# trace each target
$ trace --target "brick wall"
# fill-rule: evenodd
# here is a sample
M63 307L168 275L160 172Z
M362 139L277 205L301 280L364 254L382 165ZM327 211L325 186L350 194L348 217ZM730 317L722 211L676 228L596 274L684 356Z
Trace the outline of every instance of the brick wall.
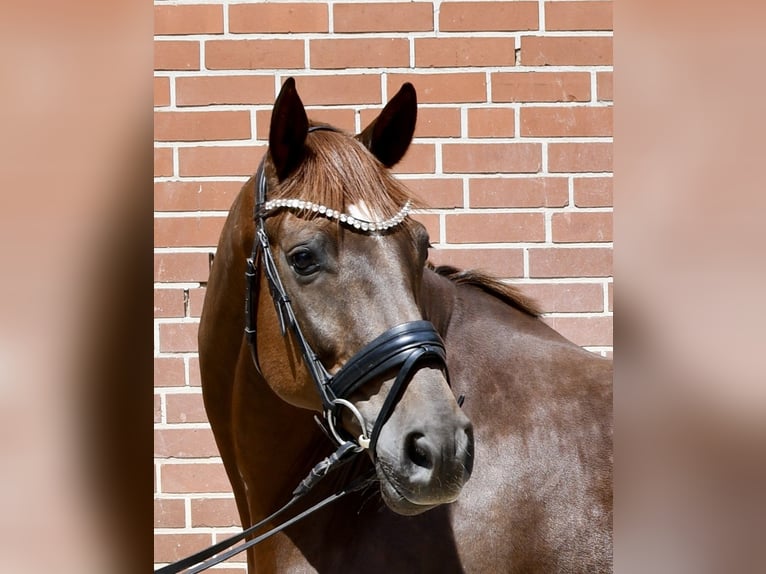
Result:
M417 216L431 232L434 262L481 268L519 284L542 304L546 321L572 340L596 352L612 352L612 1L350 2L304 2L239 3L156 0L155 7L155 559L158 564L174 560L237 531L238 521L227 481L202 406L196 355L196 334L211 257L229 205L265 150L271 106L284 77L294 76L310 117L358 132L406 80L415 84L420 105L415 142L395 172L434 208ZM243 558L239 557L217 572L243 572Z

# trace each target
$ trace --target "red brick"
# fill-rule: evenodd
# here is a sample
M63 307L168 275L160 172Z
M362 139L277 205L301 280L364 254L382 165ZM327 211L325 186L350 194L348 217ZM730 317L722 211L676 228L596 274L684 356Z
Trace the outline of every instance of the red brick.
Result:
M216 104L272 104L275 98L273 76L228 76L202 76L180 77L176 78L176 106L202 106Z
M405 38L367 38L363 39L351 38L342 39L322 39L310 41L310 57L311 67L317 69L373 68L382 67L408 67L410 59L409 50L409 41Z
M167 77L154 77L154 107L164 107L170 105L170 79Z
M200 216L198 217L165 217L155 219L154 228L155 246L160 247L216 247L226 217L220 216Z
M542 159L541 152L541 145L536 143L484 143L482 144L444 144L442 150L443 169L445 173L535 173L540 171Z
M596 107L578 106L576 107L522 107L520 111L520 129L522 137L559 137L570 136L574 137L603 136L611 136L613 132L613 110L611 106L602 106Z
M331 125L345 131L350 134L355 134L355 110L351 108L322 108L312 109L310 108L306 110L309 118L314 121ZM268 139L268 129L266 132L264 139ZM270 122L271 113L268 110L268 117Z
M243 185L243 181L164 181L154 183L154 211L193 211L228 210Z
M498 72L492 74L492 101L497 102L568 102L575 101L586 102L591 100L591 83L590 74L585 72Z
M609 277L612 273L612 249L608 248L529 248L529 277Z
M552 239L554 243L588 242L594 243L612 241L612 212L577 212L564 212L552 214L551 222L552 232Z
M197 335L199 323L194 323L163 323L159 325L159 352L197 352Z
M415 38L415 66L424 68L433 67L510 66L515 65L515 38L447 38L441 37L439 38Z
M320 109L306 109L309 119L317 122L329 124L349 133L355 133L355 111L350 108L324 108ZM256 133L257 139L267 142L269 135L271 116L271 109L256 111Z
M468 125L468 137L474 138L495 137L515 137L515 117L514 110L508 107L501 108L470 108L467 113Z
M160 148L154 147L154 173L155 177L165 177L173 175L173 152L171 148Z
M382 104L380 77L376 74L335 74L328 76L302 76L296 77L296 87L301 99L305 105L342 105L347 106L357 104Z
M612 172L613 143L592 142L594 143L551 143L548 147L548 169L552 172Z
M448 214L445 221L446 231L446 242L451 243L489 243L512 242L533 242L545 240L545 228L544 215L539 213L467 213L465 214Z
M612 31L613 7L612 1L583 1L561 2L545 2L545 29L551 31Z
M154 499L154 524L155 528L183 528L185 525L185 505L183 500L175 499Z
M184 292L180 289L154 289L154 317L163 318L173 317L178 318L183 317L185 308L184 303Z
M327 32L329 28L327 5L322 3L256 3L252 4L234 4L229 6L229 32L234 33L296 33Z
M431 2L420 2L394 3L381 2L377 3L340 3L333 6L334 33L363 32L395 32L428 31L433 30L433 6Z
M154 281L159 282L206 282L209 275L209 253L154 253Z
M189 385L193 387L201 387L201 379L199 367L199 361L198 357L189 357Z
M597 72L597 97L598 101L613 101L613 72Z
M304 44L302 40L262 39L264 40L213 40L205 42L205 63L208 69L249 69L250 70L304 68Z
M499 248L495 249L431 249L430 260L437 265L451 265L460 269L479 269L498 277L522 277L524 273L523 249L514 249Z
M189 394L186 393L182 394L166 394L166 419L168 424L181 423L204 423L208 422L201 393L197 393Z
M585 178L574 178L573 182L574 200L574 204L578 207L610 207L613 205L612 192L612 185L613 181L612 177L589 177Z
M164 428L154 430L154 455L159 458L171 457L176 458L203 458L219 456L211 429L199 428ZM168 488L176 482L168 482L168 468L175 468L175 465L162 465L161 478L162 492L184 492ZM198 464L189 466L195 467L208 466Z
M200 43L195 41L154 41L154 70L200 70Z
M460 72L458 73L424 74L400 74L392 73L387 75L387 93L391 96L397 92L403 83L411 82L416 89L419 103L447 103L451 104L475 102L486 102L486 78L484 73Z
M404 157L391 171L398 174L405 173L412 174L435 173L435 146L432 144L422 144L416 143L410 145Z
M188 301L189 317L198 318L201 316L206 290L205 286L198 288L190 288L188 291L189 300Z
M470 206L474 208L531 207L562 207L568 204L569 195L567 179L559 177L547 178L536 177L506 178L483 178L471 179L469 184L470 194Z
M249 139L251 135L250 127L251 121L250 111L202 111L198 112L154 112L154 133L155 141L200 141L223 140L236 140Z
M231 493L231 486L222 464L216 463L195 464L189 463L163 464L161 470L162 491L168 493Z
M162 397L156 393L154 396L154 423L162 423Z
M437 214L417 213L412 215L413 218L424 226L430 238L436 238L440 237L441 233L440 229L441 225L439 216Z
M460 137L461 133L461 117L460 110L456 108L428 108L422 107L418 109L418 119L414 137Z
M539 284L524 284L519 286L523 293L537 302L544 313L587 313L602 312L604 308L604 296L602 283L541 283Z
M608 300L607 309L609 312L613 312L614 294L613 288L615 283L609 282L607 290L607 302Z
M612 65L612 37L581 37L523 36L521 40L521 64L534 66L551 65L566 65L603 66Z
M538 17L538 2L521 1L507 2L485 2L444 2L440 4L439 19L439 31L508 31L535 30L539 28Z
M154 561L158 563L167 563L176 561L196 552L202 550L213 543L212 535L208 533L203 534L191 533L186 533L162 534L156 533L154 536Z
M253 174L266 149L266 145L256 145L254 146L227 146L219 147L207 146L183 148L179 148L179 175L187 177L204 176L248 176Z
M186 385L185 376L185 369L183 359L178 357L154 357L154 387L177 387Z
M463 207L463 184L461 179L443 179L408 179L403 181L408 188L412 190L417 197L429 208L439 208L446 209L459 207Z
M175 5L163 4L154 6L154 34L159 35L212 34L218 34L223 33L223 10L221 5L200 4L196 5Z
M191 500L191 518L193 527L227 527L240 526L240 519L234 498L196 499Z
M574 317L565 317L545 317L544 321L565 337L576 344L582 346L611 346L613 343L613 330L612 317L608 316Z
M417 114L417 122L414 137L459 137L461 134L461 123L460 110L457 108L440 108L419 107ZM361 124L364 128L380 113L381 108L368 108L361 110Z

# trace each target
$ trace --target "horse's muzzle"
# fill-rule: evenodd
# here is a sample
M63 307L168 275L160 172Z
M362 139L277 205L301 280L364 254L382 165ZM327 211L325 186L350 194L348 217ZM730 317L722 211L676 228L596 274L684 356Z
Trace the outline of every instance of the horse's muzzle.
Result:
M474 456L473 428L469 419L459 408L450 394L451 405L445 400L433 400L434 393L427 392L436 384L433 380L437 371L429 370L432 377L426 381L415 381L390 419L383 428L377 450L376 468L384 500L393 511L407 515L418 514L438 505L455 501L472 472ZM417 387L421 392L412 392ZM432 400L423 401L424 397Z

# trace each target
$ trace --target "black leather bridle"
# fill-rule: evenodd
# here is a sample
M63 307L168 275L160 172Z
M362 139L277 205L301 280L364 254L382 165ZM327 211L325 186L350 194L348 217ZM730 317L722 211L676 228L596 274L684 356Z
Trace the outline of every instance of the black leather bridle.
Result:
M415 372L426 366L440 369L449 380L444 342L432 324L424 320L408 322L390 328L362 348L334 376L328 372L303 334L281 280L266 231L266 205L267 185L263 158L256 173L254 215L255 233L251 255L247 260L245 315L245 333L256 369L263 376L258 359L256 327L260 266L266 278L278 317L282 337L286 336L288 329L292 332L322 401L324 422L319 421L326 433L337 445L335 453L320 461L296 488L290 501L270 516L240 533L188 557L156 570L154 574L174 574L189 568L187 574L198 573L277 533L311 513L347 494L365 486L369 480L364 477L269 531L233 548L229 549L275 519L307 493L331 470L343 464L365 449L376 459L376 445L381 429L390 416ZM348 399L366 384L395 371L396 377L368 437L364 418ZM350 409L360 424L363 433L357 438L350 440L342 437L343 431L336 427L341 407ZM312 126L309 131L326 130L337 131L328 126ZM462 395L457 402L462 405Z
M247 261L246 322L245 332L256 368L260 371L256 339L256 319L257 293L259 281L258 268L262 266L278 316L281 332L284 337L288 329L292 332L321 399L328 433L339 446L344 442L335 426L341 406L350 408L362 427L362 434L356 441L359 446L368 450L375 459L375 447L382 427L388 419L415 371L425 366L438 368L448 377L445 347L440 335L429 321L421 320L404 323L390 328L360 350L334 375L329 374L306 339L296 319L291 302L280 279L266 230L265 218L273 212L264 213L267 191L267 184L263 158L255 177L256 197L254 211L255 235L251 256ZM393 371L398 373L386 398L368 439L361 416L347 399L367 383ZM313 126L309 131L334 129L326 126Z

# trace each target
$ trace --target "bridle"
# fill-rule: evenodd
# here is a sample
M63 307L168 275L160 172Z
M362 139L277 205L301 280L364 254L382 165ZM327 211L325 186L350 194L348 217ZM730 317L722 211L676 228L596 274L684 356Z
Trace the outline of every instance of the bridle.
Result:
M363 221L322 206L297 199L266 203L267 185L263 158L256 174L256 199L254 208L255 234L251 256L247 261L246 320L245 332L256 368L260 371L256 339L256 316L259 262L261 263L278 316L282 337L290 329L322 402L325 424L329 435L339 446L345 442L337 427L338 416L341 406L349 409L361 425L362 433L356 440L359 449L368 449L374 460L376 443L382 428L415 371L425 365L441 369L448 378L445 347L441 337L430 322L422 320L404 323L390 328L360 350L334 375L329 374L305 337L296 318L293 308L279 275L266 230L266 217L283 208L306 212L315 211L355 229L371 232L386 231L402 222L409 208L408 204L393 218L380 222ZM347 398L367 383L395 369L398 373L368 438L364 418ZM336 131L328 126L313 126L308 131L326 130Z
M291 301L280 278L266 229L266 218L280 209L316 212L364 233L383 233L400 224L410 210L407 203L396 216L384 221L365 221L326 207L297 199L267 201L267 184L264 156L256 172L254 212L255 233L251 255L247 260L245 314L245 333L256 370L263 376L258 358L256 318L259 283L259 267L263 269L276 310L282 336L286 336L289 328L297 344L322 402L324 421L317 420L338 448L335 453L318 463L293 492L293 498L275 513L244 531L194 555L159 569L154 574L173 574L197 564L188 574L199 572L238 553L283 529L323 506L365 485L365 480L329 497L277 527L226 552L222 552L277 517L306 493L333 468L343 464L364 450L369 450L374 461L376 457L376 446L381 430L416 371L426 366L440 369L449 380L444 342L430 321L421 320L408 322L390 328L362 348L333 375L328 372L305 337L296 318ZM366 384L392 372L398 372L368 437L364 418L348 398ZM361 426L361 436L351 440L344 438L345 431L337 427L341 408L349 409ZM320 130L338 131L328 126L312 126L308 132Z

